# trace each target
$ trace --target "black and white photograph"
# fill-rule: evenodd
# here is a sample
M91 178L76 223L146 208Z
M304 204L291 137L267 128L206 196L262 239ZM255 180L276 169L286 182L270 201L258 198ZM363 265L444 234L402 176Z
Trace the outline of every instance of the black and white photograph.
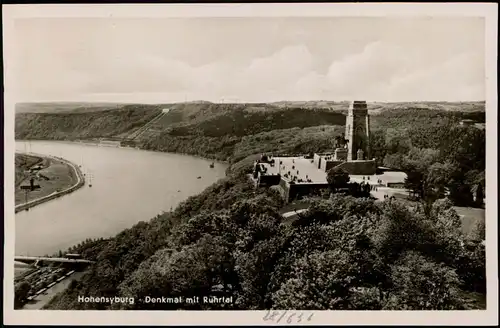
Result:
M4 268L4 309L10 324L72 323L82 324L174 322L221 325L255 324L413 323L498 324L497 223L497 130L496 59L497 4L417 4L283 4L213 4L3 5L5 106L4 111Z

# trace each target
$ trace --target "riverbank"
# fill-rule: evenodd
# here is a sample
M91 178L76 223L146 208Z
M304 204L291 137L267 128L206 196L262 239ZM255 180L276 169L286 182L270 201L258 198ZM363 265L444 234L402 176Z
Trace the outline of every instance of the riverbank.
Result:
M83 140L77 139L79 140L51 139L17 139L15 140L20 142L41 141L45 141L65 143L72 144L79 144L91 146L102 147L122 148L129 149L134 149L146 152L174 154L188 156L196 158L210 161L221 164L227 165L231 165L231 161L227 160L216 159L212 157L199 155L186 152L172 152L157 150L141 147L138 145L134 147L121 145L120 146L108 144L101 144L98 140L94 139Z
M76 143L94 146L103 146L107 147L126 148L131 148L147 152L160 153L168 153L189 156L205 160L209 160L217 163L229 165L231 164L229 160L214 159L214 157L204 156L198 154L194 154L186 152L169 152L141 147L141 145L131 146L121 145L117 146L108 144L101 144L98 140L90 139L88 140L62 140L62 142Z
M43 186L47 181L43 179L40 180L41 188L33 192L45 193L57 188L49 194L41 196L20 204L16 204L15 209L16 213L33 207L73 192L85 185L85 178L79 167L73 163L65 159L54 156L31 153L27 153L26 155L37 156L49 161L50 163L46 170L50 170L50 167L59 165L58 170L55 170L56 174L61 171L61 164L63 169L67 168L73 172L69 174L70 179L75 178L76 182L66 189L60 190L60 184L53 184L49 186ZM16 193L16 200L19 198L17 192Z

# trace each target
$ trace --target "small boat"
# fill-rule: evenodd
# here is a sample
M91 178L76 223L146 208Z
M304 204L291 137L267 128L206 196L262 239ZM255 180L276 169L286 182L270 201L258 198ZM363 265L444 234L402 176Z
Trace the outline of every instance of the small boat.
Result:
M198 176L197 179L201 179L201 176Z
M213 161L210 165L210 168L214 168L214 163Z

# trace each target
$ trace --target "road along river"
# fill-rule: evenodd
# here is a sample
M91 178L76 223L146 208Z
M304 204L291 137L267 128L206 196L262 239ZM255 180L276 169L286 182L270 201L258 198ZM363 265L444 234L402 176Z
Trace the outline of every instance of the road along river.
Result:
M226 164L216 163L214 168L209 168L212 161L185 155L146 151L129 148L106 147L80 143L49 141L16 141L16 152L30 152L61 157L81 166L81 170L86 176L86 185L72 193L36 206L26 211L15 213L15 254L34 256L50 255L59 250L63 250L88 238L109 237L141 221L147 221L163 211L168 211L190 196L197 194L213 183L225 176Z

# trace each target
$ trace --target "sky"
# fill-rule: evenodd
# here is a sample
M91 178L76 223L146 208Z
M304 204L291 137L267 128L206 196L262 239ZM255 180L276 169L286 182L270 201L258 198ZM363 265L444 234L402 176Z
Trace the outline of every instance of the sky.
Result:
M26 18L15 20L16 101L96 101L162 103L201 100L217 102L254 102L320 100L340 101L351 100L384 101L476 101L485 99L485 43L484 18L406 18L332 17L277 18L273 17L211 18Z

